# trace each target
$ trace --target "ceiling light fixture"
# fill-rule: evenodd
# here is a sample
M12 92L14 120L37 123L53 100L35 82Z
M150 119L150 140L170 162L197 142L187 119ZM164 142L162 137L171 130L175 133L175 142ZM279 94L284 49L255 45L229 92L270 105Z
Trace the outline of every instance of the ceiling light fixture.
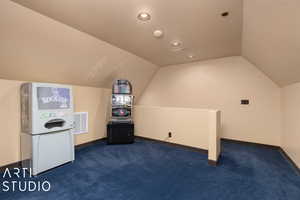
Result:
M147 21L151 19L151 17L149 13L145 12L142 12L138 14L137 18L142 21Z
M156 38L160 38L164 36L162 35L164 34L162 30L156 30L153 32L153 36Z
M172 47L171 50L175 52L181 51L184 50L183 45L182 47L182 42L177 40L174 41L170 43Z
M189 57L187 58L193 59L194 57L195 56L191 54L187 56Z
M178 41L175 41L171 42L171 45L174 47L178 47L182 45L182 42Z

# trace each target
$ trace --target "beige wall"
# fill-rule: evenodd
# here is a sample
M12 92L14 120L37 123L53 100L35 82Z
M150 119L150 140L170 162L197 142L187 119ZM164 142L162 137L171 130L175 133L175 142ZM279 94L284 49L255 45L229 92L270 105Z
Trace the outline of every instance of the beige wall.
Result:
M144 106L135 106L134 110L135 132L136 135L154 139L161 140L204 149L208 149L209 115L208 110L180 108L172 107ZM172 138L168 138L168 133L172 131Z
M221 148L221 111L211 110L209 114L209 120L210 118L209 127L209 140L208 145L209 143L208 150L209 150L208 155L208 159L214 161L218 161L222 149Z
M1 138L0 143L0 166L16 162L20 160L20 105L19 87L24 82L18 81L4 80L0 79L0 115L1 129L0 134ZM108 97L111 92L109 89L105 89L89 87L84 87L74 86L73 88L75 108L75 111L85 111L89 112L89 133L76 136L75 140L77 145L104 137L106 133L105 128L105 116L107 109Z
M0 27L1 31L0 38L0 78L16 80L62 83L103 88L110 88L113 80L119 78L129 79L134 86L134 92L137 97L141 93L152 77L157 68L157 66L124 50L118 48L96 38L54 20L8 0L0 0Z
M208 150L209 155L209 159L217 161L220 149L219 126L220 112L215 110L189 108L169 107L145 106L137 105L134 110L135 134L143 137L175 143ZM168 137L168 132L172 132L172 138Z
M282 97L283 119L283 125L282 144L281 144L286 153L289 155L298 166L300 169L300 108L299 104L300 100L300 83L298 83L286 87L282 89Z
M300 32L300 11L299 13L300 4L300 0L243 0L244 7L243 20L242 47L242 55L248 59L269 76L274 81L282 86L285 86L300 81L300 55L299 57L300 42L299 38Z
M1 129L0 133L1 137L0 144L0 166L12 163L20 160L20 104L19 89L22 82L14 81L0 80L0 119Z
M201 108L222 110L222 137L239 140L253 142L276 145L280 144L281 125L280 116L281 118L280 103L280 88L254 66L241 57L230 57L219 59L182 65L178 65L161 68L157 73L147 88L138 102L138 104L142 105ZM240 100L245 98L250 100L250 106L245 106L240 105Z
M76 145L84 143L98 139L106 137L106 125L107 113L110 102L111 90L107 89L89 87L85 87L73 86L74 104L74 108L75 112L89 112L89 132L86 134L77 135L75 138L75 143Z

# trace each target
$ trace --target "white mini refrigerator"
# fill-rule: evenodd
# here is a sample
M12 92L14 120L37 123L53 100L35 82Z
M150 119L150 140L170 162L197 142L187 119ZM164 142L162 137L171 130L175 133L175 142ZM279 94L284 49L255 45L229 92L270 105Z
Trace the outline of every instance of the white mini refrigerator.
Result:
M36 175L40 173L59 166L69 162L74 161L74 142L73 135L71 130L73 126L73 107L72 88L64 85L40 83L26 83L21 86L21 123L22 127L21 136L21 147L22 167L31 170L32 175Z

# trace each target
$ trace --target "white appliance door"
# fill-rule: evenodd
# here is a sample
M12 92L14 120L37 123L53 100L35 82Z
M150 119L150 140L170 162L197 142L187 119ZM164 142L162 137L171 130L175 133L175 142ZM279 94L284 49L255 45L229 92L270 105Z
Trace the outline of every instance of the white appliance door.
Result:
M32 159L33 165L33 175L35 175L42 172L61 165L74 160L74 145L73 136L70 130L65 131L57 132L47 134L37 135L33 136L33 161Z

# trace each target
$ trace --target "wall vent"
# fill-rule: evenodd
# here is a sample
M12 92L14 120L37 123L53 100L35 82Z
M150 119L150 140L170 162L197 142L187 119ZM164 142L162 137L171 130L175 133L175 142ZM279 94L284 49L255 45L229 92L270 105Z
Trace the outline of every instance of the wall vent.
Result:
M73 134L78 135L76 134L81 134L88 133L88 112L78 112L74 113L74 125L72 131Z

